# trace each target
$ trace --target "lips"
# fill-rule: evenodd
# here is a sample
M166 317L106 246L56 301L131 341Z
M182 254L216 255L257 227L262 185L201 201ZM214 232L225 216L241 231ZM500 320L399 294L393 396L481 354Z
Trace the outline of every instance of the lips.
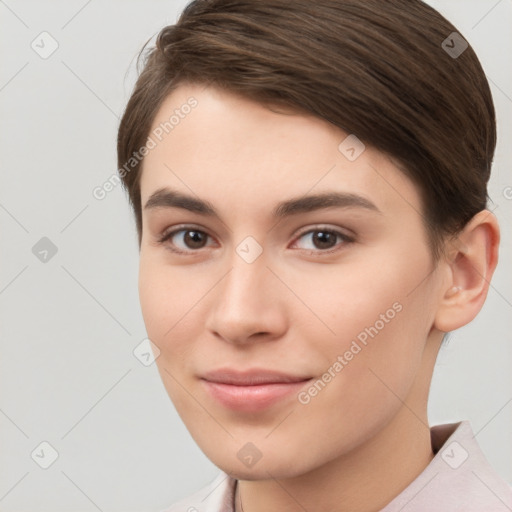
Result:
M296 376L283 373L278 371L254 369L243 371L239 371L227 369L221 369L212 371L206 373L202 378L208 381L218 383L242 386L247 386L267 384L288 383L294 383L304 381L311 378L308 376Z
M255 412L260 411L289 397L299 391L312 377L287 374L277 371L262 369L252 369L244 371L238 371L230 369L220 369L205 373L200 379L210 396L222 405L231 409L248 412Z

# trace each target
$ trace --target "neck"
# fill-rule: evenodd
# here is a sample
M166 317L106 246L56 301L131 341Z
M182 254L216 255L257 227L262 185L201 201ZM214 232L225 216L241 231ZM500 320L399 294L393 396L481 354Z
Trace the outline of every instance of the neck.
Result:
M376 436L362 446L308 473L293 478L276 480L238 481L236 501L238 512L302 512L306 510L330 510L338 512L376 512L380 510L409 485L426 467L434 457L431 446L430 432L425 418L417 418L405 405L388 425Z

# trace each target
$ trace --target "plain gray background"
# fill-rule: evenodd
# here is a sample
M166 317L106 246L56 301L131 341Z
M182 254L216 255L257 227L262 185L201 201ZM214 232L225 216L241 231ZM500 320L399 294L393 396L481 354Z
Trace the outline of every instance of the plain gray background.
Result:
M101 201L94 198L91 192L116 172L115 140L118 123L136 77L135 58L144 43L166 25L174 23L187 1L104 1L94 0L28 1L0 0L1 73L0 78L1 160L0 217L2 240L0 274L0 511L157 511L203 486L219 472L192 441L165 392L154 364L146 367L132 353L146 336L137 296L138 253L134 223L124 191L118 186ZM490 82L498 115L499 139L490 187L493 208L502 226L501 260L482 314L470 325L454 333L438 357L429 406L431 424L469 419L488 460L504 478L512 483L512 348L510 331L512 311L511 243L512 183L512 70L509 60L512 48L512 0L435 1L429 2L451 20L477 51ZM59 453L56 461L44 470L31 454L52 453L39 444L46 441ZM35 256L49 238L57 253L48 252L46 263ZM53 43L59 47L44 59L39 54L50 51Z

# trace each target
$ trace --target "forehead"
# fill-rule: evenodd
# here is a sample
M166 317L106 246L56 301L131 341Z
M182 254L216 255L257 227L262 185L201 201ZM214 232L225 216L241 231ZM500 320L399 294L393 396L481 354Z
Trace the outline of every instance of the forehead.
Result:
M167 97L156 115L149 134L153 141L153 147L143 160L141 180L141 196L143 205L154 191L166 187L193 194L218 206L234 210L266 211L278 202L289 197L334 190L356 194L369 198L383 211L408 212L412 209L420 210L420 198L417 189L388 156L370 147L363 148L353 136L324 120L309 114L272 109L229 92L196 84L183 84Z

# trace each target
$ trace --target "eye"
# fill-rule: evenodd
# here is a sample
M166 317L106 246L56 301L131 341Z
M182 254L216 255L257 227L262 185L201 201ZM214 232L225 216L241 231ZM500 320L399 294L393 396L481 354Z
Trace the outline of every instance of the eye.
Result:
M324 228L318 228L307 231L298 237L297 241L304 240L307 242L300 248L312 252L334 252L339 249L344 245L354 242L354 238L336 230ZM295 242L296 245L299 242Z
M194 251L205 247L209 237L210 236L203 231L190 226L185 228L176 229L170 232L166 232L158 239L158 243L166 245L171 251L179 253L194 252Z

